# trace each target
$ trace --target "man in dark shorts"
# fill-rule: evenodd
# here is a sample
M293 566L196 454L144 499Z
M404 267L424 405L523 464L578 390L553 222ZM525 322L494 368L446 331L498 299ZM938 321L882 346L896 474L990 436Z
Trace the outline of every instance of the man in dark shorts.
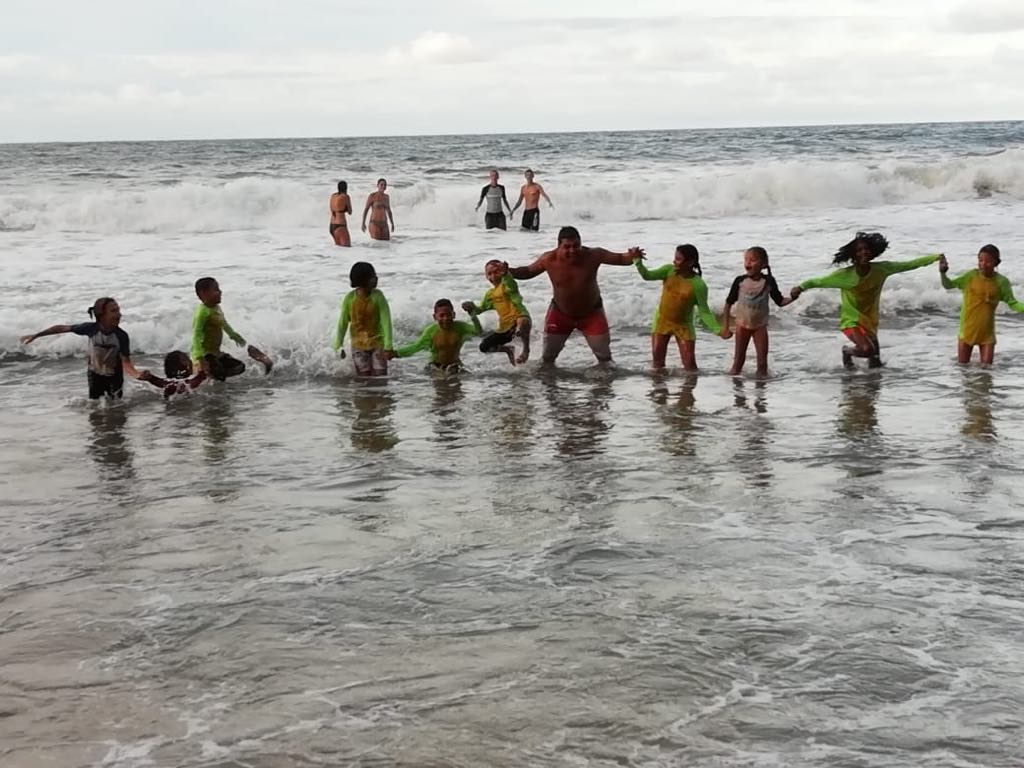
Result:
M547 272L554 293L546 315L542 360L545 365L553 364L572 332L578 329L583 335L599 363L611 362L610 333L597 280L598 269L603 264L627 266L644 257L644 251L637 246L619 254L600 248L582 246L579 232L573 227L563 227L558 234L558 244L556 248L543 254L530 265L510 269L508 273L517 279L530 279Z
M485 228L489 230L496 228L506 230L508 226L502 203L511 216L512 210L507 198L504 186L498 183L499 174L497 170L491 170L490 175L490 182L482 188L481 195L475 210L479 210L480 206L486 201L485 218Z
M538 231L540 218L539 202L541 197L545 199L549 206L553 208L553 204L541 185L534 182L534 172L530 169L526 169L524 175L526 182L521 188L520 195L512 210L512 215L525 202L521 226L522 230Z

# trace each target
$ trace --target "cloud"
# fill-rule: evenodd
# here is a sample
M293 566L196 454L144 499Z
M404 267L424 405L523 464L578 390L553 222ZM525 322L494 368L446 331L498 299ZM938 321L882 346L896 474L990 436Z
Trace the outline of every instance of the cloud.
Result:
M391 48L388 53L388 59L396 63L437 64L457 64L477 62L483 59L481 53L468 38L444 32L427 31L413 40L406 46Z
M958 7L948 14L948 23L951 30L977 34L1002 33L1024 29L1024 5L1018 0L1003 1L997 0L977 0Z

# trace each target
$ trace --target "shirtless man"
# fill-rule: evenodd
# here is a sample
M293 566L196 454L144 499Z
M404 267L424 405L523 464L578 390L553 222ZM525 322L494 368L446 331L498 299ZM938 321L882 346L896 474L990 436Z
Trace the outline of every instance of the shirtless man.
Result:
M367 215L372 209L373 213L370 217L369 232L371 238L377 240L389 240L395 226L390 204L389 196L385 192L388 184L383 177L377 180L377 191L370 194L367 199L362 218L362 230L367 232ZM390 231L387 225L390 220Z
M512 216L525 199L524 211L521 226L522 230L539 231L539 201L542 196L551 208L555 207L541 185L534 182L534 172L530 169L525 169L524 176L527 182L521 188L520 195L512 210Z
M552 284L553 296L546 315L542 359L544 365L552 365L574 330L581 331L599 363L611 362L610 334L597 281L598 268L603 264L630 266L636 258L644 258L644 251L636 246L621 254L606 249L582 246L579 232L575 227L567 226L558 231L558 247L545 253L530 265L510 269L509 273L516 279L527 280L546 272Z
M352 214L351 202L347 192L347 181L338 181L337 192L331 195L329 205L331 217L329 227L329 231L336 245L341 246L352 246L347 226L346 214Z
M494 228L507 229L506 219L502 204L508 209L511 217L512 209L508 202L504 186L498 183L499 174L497 170L492 170L489 175L490 179L489 184L483 187L480 198L475 210L478 210L485 200L487 205L485 213L485 228L489 230Z

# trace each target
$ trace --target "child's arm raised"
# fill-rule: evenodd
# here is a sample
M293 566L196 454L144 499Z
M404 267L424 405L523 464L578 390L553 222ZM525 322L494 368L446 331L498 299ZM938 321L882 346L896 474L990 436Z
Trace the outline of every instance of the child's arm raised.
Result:
M930 254L919 258L901 262L873 262L872 267L878 269L888 276L894 274L914 270L929 265L938 261L943 258L943 254Z
M400 358L409 357L419 352L430 348L434 336L438 329L437 323L432 323L425 328L417 340L409 344L400 347L395 350L394 356Z
M31 343L38 338L47 336L73 332L72 331L73 326L69 325L55 325L33 334L20 337L20 342L26 345Z
M860 279L853 267L846 267L821 277L808 279L791 289L791 299L796 300L804 290L815 288L851 289L857 285Z
M674 266L670 264L652 270L647 268L641 259L634 259L633 264L644 281L663 281L673 273Z

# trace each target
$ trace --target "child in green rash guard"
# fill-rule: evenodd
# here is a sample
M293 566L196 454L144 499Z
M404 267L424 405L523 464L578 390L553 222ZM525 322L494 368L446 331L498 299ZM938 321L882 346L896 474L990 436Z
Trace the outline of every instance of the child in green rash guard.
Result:
M222 338L225 333L239 346L246 346L246 341L227 322L220 307L222 293L216 280L211 277L203 277L195 282L195 291L201 302L193 315L193 337L191 351L191 356L197 367L216 380L222 381L229 377L241 374L245 369L244 363L221 351ZM273 365L271 359L252 344L246 348L249 356L263 365L266 373L270 372Z
M958 363L967 365L971 359L974 346L979 346L980 360L983 365L992 365L996 340L995 329L995 311L1000 301L1005 302L1015 312L1024 312L1024 304L1015 300L1009 280L995 271L1001 260L999 250L995 245L983 245L978 254L978 267L967 272L952 280L947 277L948 265L944 256L939 259L939 268L942 286L947 289L960 288L963 293L958 340Z
M407 357L424 350L429 350L431 355L431 365L446 372L455 372L462 368L460 356L462 346L470 337L482 335L482 328L476 316L470 315L472 324L455 320L454 306L450 300L443 298L435 303L433 312L434 322L423 330L419 338L413 343L400 347L392 355L396 357Z
M347 332L351 326L353 363L358 376L387 376L389 355L393 350L393 333L389 306L382 292L376 288L378 279L374 267L367 262L357 262L350 268L350 283L353 288L343 299L333 347L344 359L345 353L342 347Z
M498 313L498 329L486 334L480 345L480 350L485 353L504 352L508 357L510 364L521 365L527 362L530 352L531 317L525 307L516 281L508 273L508 264L498 260L489 260L485 266L485 275L493 287L486 292L481 303L477 305L470 301L463 302L462 308L472 316L493 309ZM522 352L516 358L511 343L517 335L522 340Z
M877 336L880 294L885 280L891 275L920 268L936 262L941 258L941 254L934 254L903 262L874 262L888 247L888 241L879 233L858 232L854 239L840 248L833 259L833 265L852 261L852 265L823 277L806 280L791 290L791 299L796 300L804 290L812 288L837 288L841 290L840 328L853 345L842 349L843 366L853 368L853 357L868 358L869 368L881 367L880 350Z
M720 333L720 325L707 304L707 287L702 277L698 250L691 243L676 247L673 263L650 271L638 257L633 263L643 279L651 281L662 281L663 285L660 301L653 320L651 341L652 349L652 367L659 370L665 367L669 340L675 337L684 369L688 371L696 371L694 311L696 309L704 326L716 334Z

